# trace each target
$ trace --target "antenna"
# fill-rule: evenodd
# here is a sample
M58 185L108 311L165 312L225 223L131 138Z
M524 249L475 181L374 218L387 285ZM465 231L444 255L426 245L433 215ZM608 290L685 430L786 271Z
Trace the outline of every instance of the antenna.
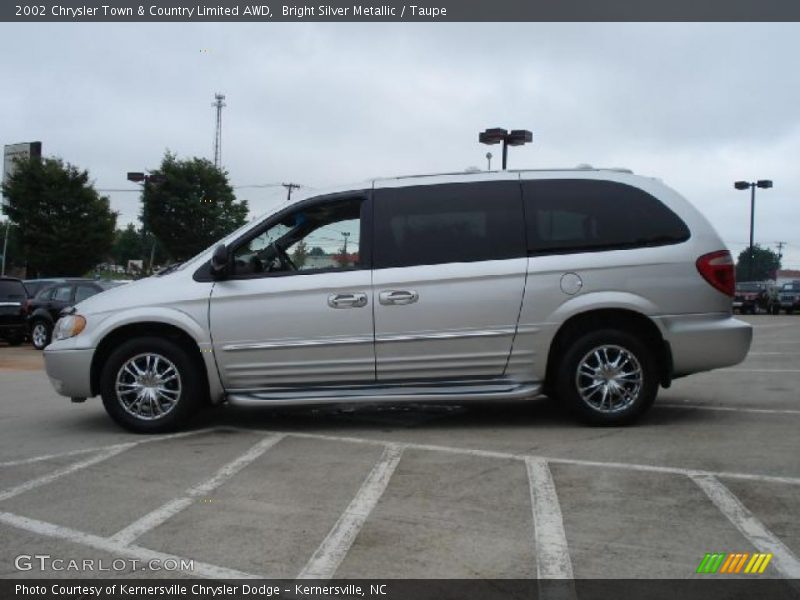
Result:
M216 122L214 146L214 164L217 169L222 169L222 108L226 106L225 101L225 95L220 93L215 93L215 102L211 105L216 108Z

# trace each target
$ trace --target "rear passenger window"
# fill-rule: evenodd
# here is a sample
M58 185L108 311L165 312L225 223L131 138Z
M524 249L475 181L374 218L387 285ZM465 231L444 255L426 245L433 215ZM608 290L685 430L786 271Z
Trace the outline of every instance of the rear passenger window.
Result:
M525 255L525 236L520 187L518 183L505 181L423 186L378 190L375 195L374 210L374 267L379 268L509 259Z
M528 248L532 254L545 254L598 251L664 245L682 242L690 238L689 229L678 216L653 196L635 187L616 182L580 179L582 180L543 180L522 182L528 234Z

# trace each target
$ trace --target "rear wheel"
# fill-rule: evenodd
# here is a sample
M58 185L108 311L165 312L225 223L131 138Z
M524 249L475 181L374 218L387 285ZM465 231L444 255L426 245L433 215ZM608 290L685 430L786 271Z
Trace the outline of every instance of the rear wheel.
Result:
M31 329L31 340L34 347L39 350L43 350L46 346L50 344L52 332L52 327L48 322L41 319L36 319L33 323Z
M174 430L185 424L191 417L208 392L201 386L206 379L198 374L198 366L185 349L169 340L157 337L141 337L124 343L112 353L101 371L100 389L104 406L111 417L120 425L130 430L143 433L155 433Z
M558 396L572 413L585 422L598 425L623 425L633 422L652 405L658 390L658 377L653 353L641 340L626 331L607 329L588 333L574 340L563 355L557 369L556 389Z

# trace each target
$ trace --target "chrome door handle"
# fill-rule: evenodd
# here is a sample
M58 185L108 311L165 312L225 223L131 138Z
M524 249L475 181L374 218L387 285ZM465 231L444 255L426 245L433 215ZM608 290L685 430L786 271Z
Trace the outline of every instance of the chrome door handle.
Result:
M358 292L357 293L337 294L332 294L328 296L327 302L329 307L338 309L343 308L359 308L367 305L367 294Z
M405 305L414 303L418 301L419 297L418 293L413 290L392 290L390 291L384 291L379 293L379 302L383 305Z

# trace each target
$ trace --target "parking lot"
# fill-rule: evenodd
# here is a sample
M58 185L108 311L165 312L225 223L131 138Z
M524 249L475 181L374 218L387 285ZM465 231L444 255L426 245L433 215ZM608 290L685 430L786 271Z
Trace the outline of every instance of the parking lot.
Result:
M511 403L353 408L243 410L224 407L208 412L192 431L166 436L137 436L120 431L106 416L98 398L76 406L53 392L32 347L0 347L0 577L89 577L452 578L642 578L738 577L734 575L697 575L695 571L706 553L762 552L774 554L762 577L800 578L800 316L746 316L756 329L749 359L736 367L675 381L640 424L626 428L594 428L576 425L545 399ZM193 560L193 568L175 572L131 566L110 571L17 570L16 556L46 554L67 560Z

